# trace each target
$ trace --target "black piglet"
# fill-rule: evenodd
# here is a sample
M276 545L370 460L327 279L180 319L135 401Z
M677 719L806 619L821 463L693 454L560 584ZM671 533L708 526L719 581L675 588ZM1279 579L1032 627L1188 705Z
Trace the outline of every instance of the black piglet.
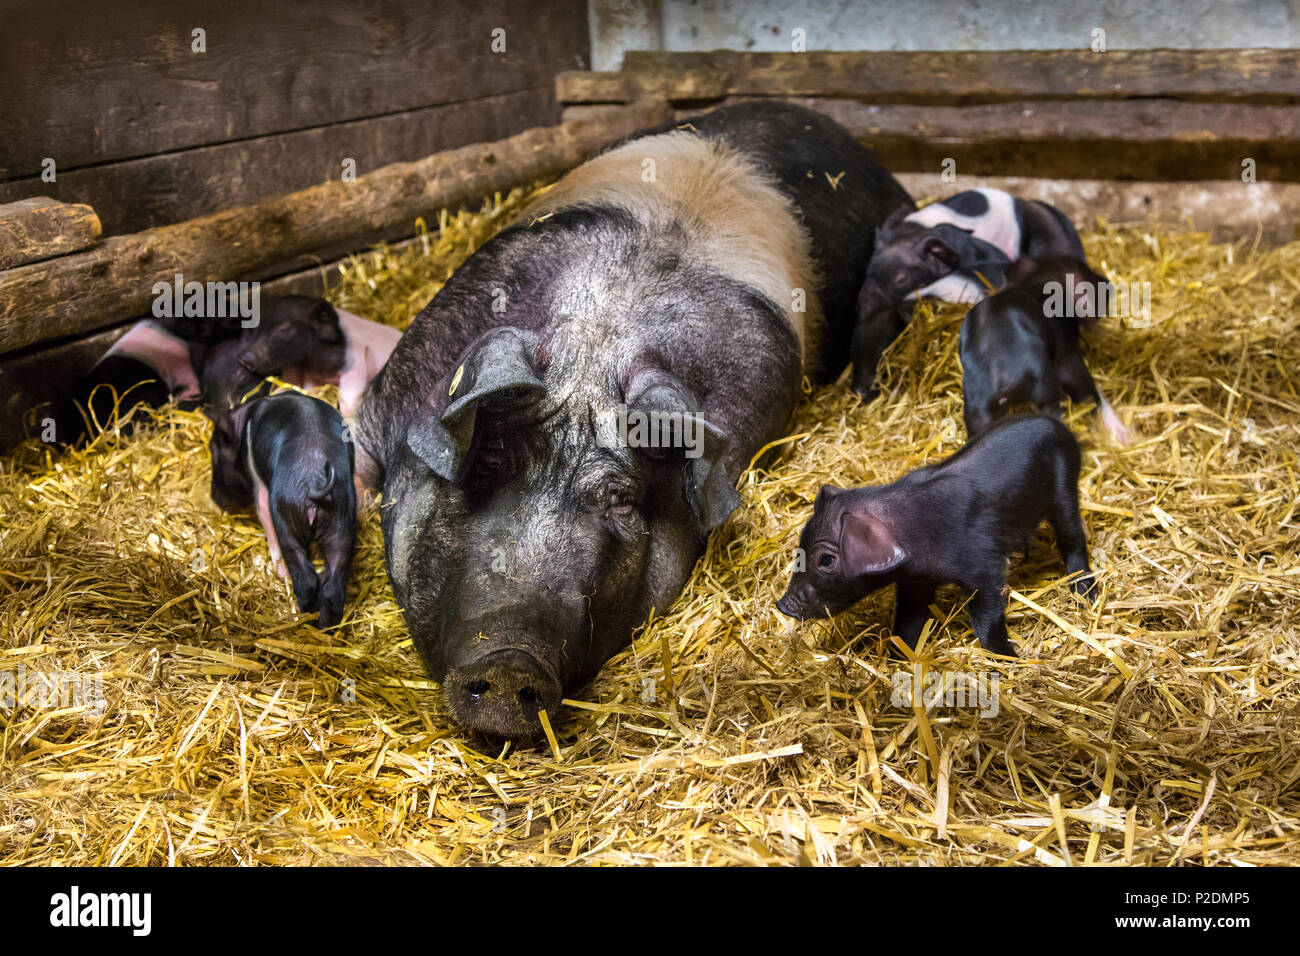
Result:
M323 401L295 392L285 392L246 403L215 420L211 442L213 499L227 511L254 507L268 537L271 556L282 576L290 577L300 610L307 612L319 611L318 626L329 630L341 620L355 541L356 497L353 481L353 449L338 411ZM311 547L315 544L325 565L319 578L312 562Z

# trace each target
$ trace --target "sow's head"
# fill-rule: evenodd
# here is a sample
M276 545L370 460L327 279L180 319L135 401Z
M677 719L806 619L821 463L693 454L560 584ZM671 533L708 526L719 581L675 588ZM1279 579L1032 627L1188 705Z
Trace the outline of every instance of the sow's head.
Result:
M682 588L711 528L721 523L738 503L731 478L719 464L729 438L700 417L697 397L657 357L640 355L598 362L518 328L502 327L483 334L467 350L454 370L435 385L388 470L384 524L394 587L415 641L458 723L492 737L530 738L540 733L539 710L555 714L561 699L589 680L647 618L652 608L665 609Z

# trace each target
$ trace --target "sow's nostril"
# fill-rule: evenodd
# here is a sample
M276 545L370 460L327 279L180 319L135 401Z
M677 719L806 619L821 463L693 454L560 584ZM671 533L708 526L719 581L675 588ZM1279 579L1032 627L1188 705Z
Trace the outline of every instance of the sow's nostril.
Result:
M478 660L449 671L444 684L448 704L459 722L482 733L518 738L534 737L542 733L538 712L543 709L553 714L558 706L561 694L559 685L535 658L521 650L507 649L497 651Z

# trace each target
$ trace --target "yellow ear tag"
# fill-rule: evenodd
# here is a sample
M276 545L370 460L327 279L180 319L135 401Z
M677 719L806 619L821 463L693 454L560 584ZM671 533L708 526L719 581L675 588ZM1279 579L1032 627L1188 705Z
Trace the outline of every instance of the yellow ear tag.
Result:
M454 394L462 378L464 370L464 365L460 365L457 369L450 384L448 393L449 397Z

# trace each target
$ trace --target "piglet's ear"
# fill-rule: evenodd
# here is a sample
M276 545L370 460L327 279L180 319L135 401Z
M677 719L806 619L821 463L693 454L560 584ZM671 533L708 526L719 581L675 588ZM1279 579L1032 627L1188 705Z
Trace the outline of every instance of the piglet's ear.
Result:
M528 403L542 397L544 387L530 359L535 343L535 335L513 327L503 327L487 332L474 343L451 377L438 385L419 416L408 428L406 440L412 451L440 476L449 481L456 481L471 445L480 406L484 401Z
M846 574L852 577L888 571L903 563L907 556L887 526L874 516L861 512L847 511L842 522L840 545L841 562Z
M889 245L893 238L894 229L910 214L916 210L905 207L900 207L892 213L876 231L874 242L875 251L878 251Z
M814 510L819 509L831 501L837 495L843 490L831 484L823 484L819 490L814 501Z
M320 299L311 308L308 318L310 323L314 326L316 335L319 340L326 343L333 343L341 341L343 337L341 331L339 317L334 307L327 301Z
M924 257L941 266L951 269L956 268L959 262L959 255L947 241L937 236L932 236L925 241L922 251Z

